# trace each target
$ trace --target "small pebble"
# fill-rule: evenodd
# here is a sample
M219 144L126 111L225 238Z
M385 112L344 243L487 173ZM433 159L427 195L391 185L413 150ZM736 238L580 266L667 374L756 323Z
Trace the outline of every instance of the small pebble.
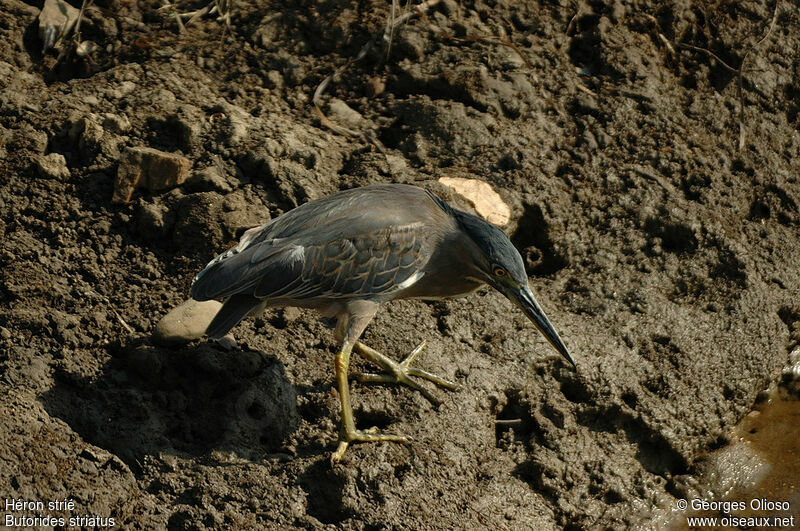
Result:
M35 158L35 163L38 171L41 176L46 178L50 178L58 180L67 180L70 176L70 171L67 166L65 158L61 153L51 153L47 155L40 155Z

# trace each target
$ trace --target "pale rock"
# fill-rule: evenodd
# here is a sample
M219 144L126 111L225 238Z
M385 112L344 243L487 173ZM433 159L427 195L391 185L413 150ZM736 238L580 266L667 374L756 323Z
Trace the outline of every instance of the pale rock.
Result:
M100 163L109 165L120 157L120 145L123 141L123 137L118 136L106 130L101 124L103 117L91 113L84 116L70 118L72 123L68 131L68 138L76 143L82 161L86 164Z
M46 0L39 15L39 25L38 30L39 36L42 42L42 52L46 51L51 48L55 47L63 37L67 36L74 26L79 16L79 10L69 4L63 0Z
M498 193L486 182L475 179L458 178L448 177L441 177L439 182L451 188L457 193L469 201L475 209L478 215L493 224L501 227L506 225L510 222L511 216L511 209L502 199Z
M197 301L193 299L189 299L170 311L157 324L152 338L155 343L165 345L178 345L187 343L204 335L207 328L222 306L222 303L215 300L203 301Z
M146 147L134 147L126 150L120 158L112 201L116 203L125 203L129 201L131 196L136 188L145 188L152 192L163 190L181 185L186 179L189 173L190 165L189 159L180 155L169 153Z
M389 153L385 154L385 159L388 165L389 169L391 175L397 175L402 173L408 170L408 164L405 158Z
M40 155L35 158L35 163L39 174L43 177L59 180L67 180L70 176L70 171L67 166L65 158L61 153L51 153L47 155Z

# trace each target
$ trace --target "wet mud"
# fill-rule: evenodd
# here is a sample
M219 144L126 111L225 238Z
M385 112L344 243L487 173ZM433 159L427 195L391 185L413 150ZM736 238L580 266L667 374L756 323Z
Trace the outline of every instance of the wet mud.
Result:
M708 462L735 439L731 430L741 423L748 450L736 459L773 470L769 481L747 496L782 497L792 461L793 404L774 405L748 417L763 389L780 380L800 337L800 58L800 14L789 2L579 2L443 1L395 28L388 47L381 38L392 9L390 2L237 2L228 27L212 15L198 17L180 34L174 16L145 1L96 0L81 24L80 55L42 49L38 21L45 2L5 0L0 8L0 500L73 500L75 509L43 510L39 516L112 518L125 529L377 529L565 529L661 526L672 520L679 500L700 496L714 485ZM450 302L401 301L384 307L364 334L365 343L399 360L424 339L429 340L418 366L459 383L438 408L407 388L352 384L358 425L413 436L414 444L356 444L339 467L330 464L340 414L332 373L336 339L314 313L278 308L238 325L231 341L164 345L151 339L162 316L186 300L191 279L214 256L251 228L313 198L371 183L396 182L426 187L461 208L472 208L440 178L474 178L488 183L509 207L508 235L525 256L531 286L578 364L575 373L505 298L487 288ZM159 181L128 171L144 148L167 154L176 170ZM312 103L317 87L346 64L319 95L321 116ZM377 33L377 43L357 62L349 63ZM129 186L115 198L121 168ZM363 360L354 360L353 371L372 370Z

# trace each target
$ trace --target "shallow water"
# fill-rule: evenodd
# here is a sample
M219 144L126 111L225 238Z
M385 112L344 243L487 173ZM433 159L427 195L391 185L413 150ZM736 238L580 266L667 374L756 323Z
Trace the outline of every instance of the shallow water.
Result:
M773 397L759 404L755 408L736 428L736 435L743 444L748 444L759 453L770 466L769 472L764 478L749 489L736 493L736 498L747 500L764 499L772 501L787 501L791 507L789 511L776 511L775 515L795 515L795 528L800 528L800 401L783 398L780 393L775 393ZM762 515L770 511L757 511L757 514ZM751 511L743 511L743 514L755 513Z
M701 501L719 504L707 510L692 509L693 500L687 500L690 508L669 523L666 528L678 530L695 529L800 529L800 400L783 390L771 392L770 398L759 403L734 429L732 443L707 456L705 469L699 478L702 491L709 493Z

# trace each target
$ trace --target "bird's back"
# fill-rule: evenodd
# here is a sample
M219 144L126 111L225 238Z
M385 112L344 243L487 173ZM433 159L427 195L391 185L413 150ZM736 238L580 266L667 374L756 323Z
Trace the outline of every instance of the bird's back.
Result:
M325 297L362 296L379 296L415 279L444 228L451 227L452 221L450 215L435 196L418 187L395 184L371 186L344 191L304 204L258 228L247 232L236 246L216 258L197 275L192 286L192 296L199 301L245 293L264 298L282 298L294 300Z
M277 218L267 225L259 236L259 240L282 238L292 238L301 244L309 242L316 243L371 232L379 228L400 227L417 223L429 222L440 214L430 207L434 204L431 194L423 189L414 186L399 184L382 184L363 187L342 191L302 205Z

